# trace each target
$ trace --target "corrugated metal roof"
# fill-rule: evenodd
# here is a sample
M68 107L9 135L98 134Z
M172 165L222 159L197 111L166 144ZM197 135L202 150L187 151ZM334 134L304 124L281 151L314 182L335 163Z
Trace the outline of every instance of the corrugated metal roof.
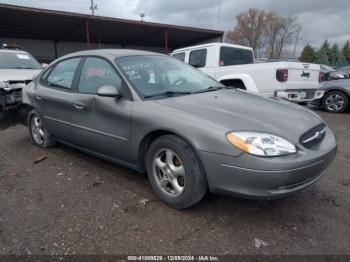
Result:
M85 14L44 9L19 6L4 4L0 4L0 35L4 37L13 37L39 39L47 39L57 41L84 41L86 37L86 21L88 21L91 38L91 42L97 42L102 39L104 43L116 43L130 45L160 46L164 45L165 37L163 32L168 31L168 35L169 47L176 48L217 37L223 37L222 31L181 26L149 22L131 20L99 16L93 16Z

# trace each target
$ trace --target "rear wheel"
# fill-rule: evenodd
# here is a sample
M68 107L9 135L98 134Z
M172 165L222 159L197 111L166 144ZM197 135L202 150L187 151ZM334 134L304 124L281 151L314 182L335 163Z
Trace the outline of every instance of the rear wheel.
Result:
M33 143L34 144L40 147L45 148L50 147L55 145L55 141L54 140L44 127L43 124L42 120L39 114L34 110L30 112L28 119L28 124L30 136Z
M153 142L149 149L146 159L147 172L150 183L153 190L159 199L168 205L178 209L183 209L192 206L201 200L204 196L207 190L207 184L202 166L189 144L179 137L171 135L167 135L159 138Z
M332 91L328 93L327 93L323 99L322 105L324 109L328 112L337 113L343 113L348 107L349 103L349 99L345 93L338 91Z

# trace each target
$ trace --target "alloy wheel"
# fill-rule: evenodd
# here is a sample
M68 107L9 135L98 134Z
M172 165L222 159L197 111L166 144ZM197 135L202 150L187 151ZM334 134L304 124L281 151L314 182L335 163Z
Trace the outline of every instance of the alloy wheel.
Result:
M327 97L325 102L327 109L334 112L339 111L343 108L345 102L342 96L338 94L333 94Z
M169 149L160 149L155 155L153 162L153 175L155 179L160 190L166 194L171 197L177 197L181 195L185 187L186 180L186 176L185 169L183 165L181 160L175 152Z
M37 115L34 115L31 119L31 133L34 140L38 145L42 145L44 142L45 136L45 132L43 128L42 123L40 119Z

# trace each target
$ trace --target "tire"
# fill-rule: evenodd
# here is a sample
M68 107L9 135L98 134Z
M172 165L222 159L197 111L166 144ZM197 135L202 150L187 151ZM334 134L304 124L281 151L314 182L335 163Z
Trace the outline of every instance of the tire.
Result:
M55 145L55 141L46 129L44 128L41 117L35 110L33 110L29 113L28 118L28 125L29 133L32 143L37 146L42 148L46 148L51 147Z
M189 144L179 137L172 135L165 135L157 139L151 144L146 157L146 167L149 181L154 192L159 199L171 207L178 209L184 209L194 205L200 201L205 195L207 191L207 183L204 171L198 158Z
M348 96L344 93L339 91L332 91L328 93L327 93L323 99L322 102L322 106L325 111L333 113L343 113L348 108L349 104L349 100Z

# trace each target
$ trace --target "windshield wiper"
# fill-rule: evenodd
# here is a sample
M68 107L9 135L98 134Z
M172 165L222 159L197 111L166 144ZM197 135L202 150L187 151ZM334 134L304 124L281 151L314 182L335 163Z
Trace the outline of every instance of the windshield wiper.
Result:
M186 94L192 94L192 92L188 91L167 91L165 92L156 94L148 95L144 96L144 98L148 98L160 96L170 96Z
M211 92L227 88L228 87L222 86L211 86L207 88L206 89L193 92L193 94L203 93L207 92Z

